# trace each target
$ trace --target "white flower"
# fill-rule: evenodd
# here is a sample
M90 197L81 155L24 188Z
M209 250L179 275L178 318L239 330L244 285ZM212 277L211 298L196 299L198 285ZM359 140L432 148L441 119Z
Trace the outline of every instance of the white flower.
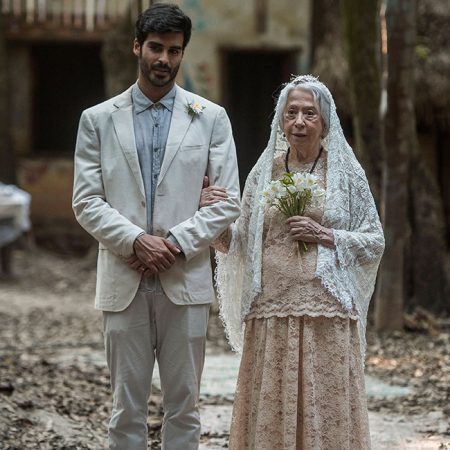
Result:
M197 116L201 115L206 107L202 105L197 101L187 102L186 108L189 115L193 116Z
M269 205L272 203L273 199L272 193L268 190L264 190L262 193L261 204L264 205Z
M307 174L304 174L305 180L305 182L308 187L313 187L311 186L317 185L317 177L314 175L309 173L305 173Z
M318 181L316 176L312 174L302 172L304 173L295 173L292 177L293 184L297 192L302 193L305 191L311 191L312 194L318 187Z
M275 181L270 181L266 189L262 193L262 201L264 204L271 205L273 204L275 200L284 197L286 194L286 189L279 180Z
M278 180L276 181L272 181L269 187L270 191L271 189L272 194L275 199L279 199L285 196L286 194L286 187Z
M292 180L295 188L297 192L301 192L306 188L306 184L304 174L302 173L296 173L292 176Z

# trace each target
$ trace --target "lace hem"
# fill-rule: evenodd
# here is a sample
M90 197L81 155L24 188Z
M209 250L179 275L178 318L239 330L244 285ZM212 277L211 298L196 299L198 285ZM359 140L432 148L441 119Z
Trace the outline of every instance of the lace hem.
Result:
M323 312L313 311L305 309L304 311L298 311L284 312L280 311L276 312L261 312L249 313L245 319L245 323L246 322L252 319L268 319L272 317L282 318L293 317L302 317L306 316L315 318L320 317L333 318L337 317L343 319L349 319L357 321L358 320L358 316L349 312L342 312L338 311L330 312Z

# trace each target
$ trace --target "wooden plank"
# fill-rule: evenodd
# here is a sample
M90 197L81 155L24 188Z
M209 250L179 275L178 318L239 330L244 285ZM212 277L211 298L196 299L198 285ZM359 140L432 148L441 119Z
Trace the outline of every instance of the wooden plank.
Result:
M52 0L49 6L48 7L48 11L50 17L51 15L52 26L57 27L61 25L63 16L63 1L61 0Z
M63 23L65 27L70 27L72 24L72 16L73 18L72 11L72 0L63 0Z
M34 22L35 18L35 0L26 0L26 22L29 24Z
M86 17L85 21L86 25L86 29L89 31L93 31L95 27L95 0L86 0L86 6L85 13Z
M46 0L38 0L38 5L37 3L38 9L37 7L38 13L37 18L39 22L43 22L46 21L47 15L47 7Z
M82 28L83 24L83 1L81 0L74 0L73 9L74 7L74 27L77 28Z
M13 0L12 11L15 17L16 15L17 17L21 15L23 11L22 10L22 4L21 0Z
M10 0L0 0L1 2L1 11L3 14L7 14L10 13L11 9L11 5Z
M104 27L105 23L106 13L106 8L105 1L107 0L97 0L96 5L96 22L97 26L101 28Z

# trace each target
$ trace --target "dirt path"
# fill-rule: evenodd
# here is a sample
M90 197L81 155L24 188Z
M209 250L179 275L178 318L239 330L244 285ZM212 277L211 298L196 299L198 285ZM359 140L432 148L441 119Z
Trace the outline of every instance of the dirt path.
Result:
M92 299L95 283L92 259L65 259L38 251L34 253L15 252L15 279L0 279L0 449L105 449L106 426L111 408L108 372L104 363L100 313L93 310ZM448 334L442 333L434 337L402 334L379 337L369 334L367 372L379 382L369 399L372 438L374 450L415 449L450 449L448 392L450 371ZM201 450L226 448L238 358L227 351L219 321L212 313L209 332L208 355L204 375L201 407L203 424ZM158 449L162 410L160 393L156 387L150 400L149 434L155 440L151 448ZM406 390L401 397L387 392L391 383Z

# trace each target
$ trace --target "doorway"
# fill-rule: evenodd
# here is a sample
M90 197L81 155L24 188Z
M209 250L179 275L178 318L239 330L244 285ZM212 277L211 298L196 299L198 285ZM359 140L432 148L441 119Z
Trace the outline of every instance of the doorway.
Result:
M88 107L105 100L105 92L103 76L103 69L100 54L101 45L96 43L86 44L62 43L41 43L33 46L31 50L34 82L33 91L33 150L35 155L50 156L72 156L75 145L78 122L82 111Z
M273 94L282 83L288 81L291 75L297 72L298 49L288 50L223 49L221 53L222 73L222 99L231 121L236 145L240 177L241 189L243 189L247 175L266 146L270 133L270 128L275 104Z

